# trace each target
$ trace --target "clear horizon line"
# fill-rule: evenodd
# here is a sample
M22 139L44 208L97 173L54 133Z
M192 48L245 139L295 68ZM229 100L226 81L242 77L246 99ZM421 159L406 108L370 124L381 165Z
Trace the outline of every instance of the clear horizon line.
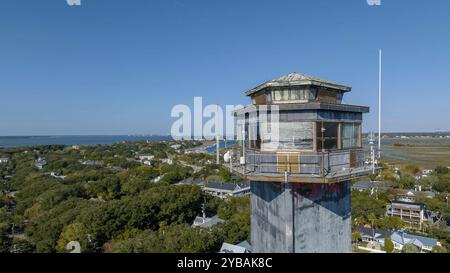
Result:
M125 133L121 134L22 134L24 135L18 134L14 134L0 135L0 137L56 137L83 136L171 136L171 134L167 133L168 134L150 133ZM380 132L383 134L394 134L409 133L407 134L416 133L422 134L425 133L450 133L450 130L441 130L437 131L390 131ZM364 132L363 133L363 134L367 134L373 130L368 130Z

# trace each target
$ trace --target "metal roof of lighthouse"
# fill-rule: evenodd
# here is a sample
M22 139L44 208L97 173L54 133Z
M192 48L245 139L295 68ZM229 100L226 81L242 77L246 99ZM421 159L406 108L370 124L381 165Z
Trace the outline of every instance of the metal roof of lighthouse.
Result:
M351 91L351 87L340 84L326 80L303 74L299 73L291 73L280 77L266 82L250 90L245 93L248 97L268 87L273 87L296 86L311 85L318 86L327 87L333 89L341 90L342 91L347 92Z

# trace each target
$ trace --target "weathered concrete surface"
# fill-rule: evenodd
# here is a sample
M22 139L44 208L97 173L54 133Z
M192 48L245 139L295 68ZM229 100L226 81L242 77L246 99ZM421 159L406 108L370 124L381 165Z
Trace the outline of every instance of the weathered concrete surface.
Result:
M251 239L254 252L259 253L332 253L351 252L351 208L350 181L333 184L309 184L287 183L255 182L251 183L252 196L251 201L252 210L251 227Z

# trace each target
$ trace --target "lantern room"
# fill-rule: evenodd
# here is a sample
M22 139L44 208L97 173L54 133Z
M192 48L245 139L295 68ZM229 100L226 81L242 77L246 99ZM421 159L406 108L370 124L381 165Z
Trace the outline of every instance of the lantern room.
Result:
M351 91L350 87L298 73L293 73L264 83L246 92L247 96L251 97L252 104L236 111L237 121L237 137L241 145L242 171L249 179L261 181L272 181L309 182L316 183L337 182L364 175L370 170L364 166L364 152L362 146L362 116L369 111L369 107L347 104L343 103L344 94Z

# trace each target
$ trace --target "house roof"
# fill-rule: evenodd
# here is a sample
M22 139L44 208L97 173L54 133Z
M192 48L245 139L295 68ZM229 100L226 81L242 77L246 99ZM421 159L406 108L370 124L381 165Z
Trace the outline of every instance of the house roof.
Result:
M241 182L237 184L240 189L242 189L250 187L250 182L246 181L242 182Z
M203 184L203 180L200 178L194 178L190 177L180 181L179 183L178 181L178 184L182 184L197 185L201 185Z
M408 234L400 231L396 232L394 232L391 236L391 240L398 243L403 245L408 244L413 244L421 248L422 246L432 247L438 244L438 243L437 239L420 236Z
M210 181L206 183L205 188L209 188L218 190L231 191L236 191L241 189L250 187L250 183L248 182L243 182L235 184L233 183L228 183L212 181Z
M420 208L424 208L424 204L422 203L416 203L404 201L396 200L392 201L391 200L391 204L397 204L409 206L419 206Z
M251 253L252 251L252 249L250 245L247 241L244 241L236 245L231 244L227 243L223 243L223 244L220 250L220 253Z
M268 87L294 86L308 85L321 86L327 87L347 92L351 91L351 87L340 84L330 81L311 76L295 72L294 72L266 82L250 90L245 93L248 97Z
M361 234L367 236L374 237L378 239L387 238L385 237L390 237L392 233L391 231L378 229L367 228L363 226L359 226L357 229Z
M352 185L352 189L359 190L368 190L372 188L373 186L373 182L369 181L359 181Z
M219 182L214 181L210 181L206 183L205 188L209 188L219 190L231 191L235 190L237 186L236 184Z
M196 226L204 228L208 228L213 227L213 226L222 222L224 222L225 221L221 219L216 215L210 218L205 218L205 222L203 224L203 217L199 216L196 217L192 225L192 227L196 227Z
M434 192L430 191L424 191L406 190L398 190L398 195L402 195L413 196L422 195L426 197L430 197L432 198L436 196L436 194Z

